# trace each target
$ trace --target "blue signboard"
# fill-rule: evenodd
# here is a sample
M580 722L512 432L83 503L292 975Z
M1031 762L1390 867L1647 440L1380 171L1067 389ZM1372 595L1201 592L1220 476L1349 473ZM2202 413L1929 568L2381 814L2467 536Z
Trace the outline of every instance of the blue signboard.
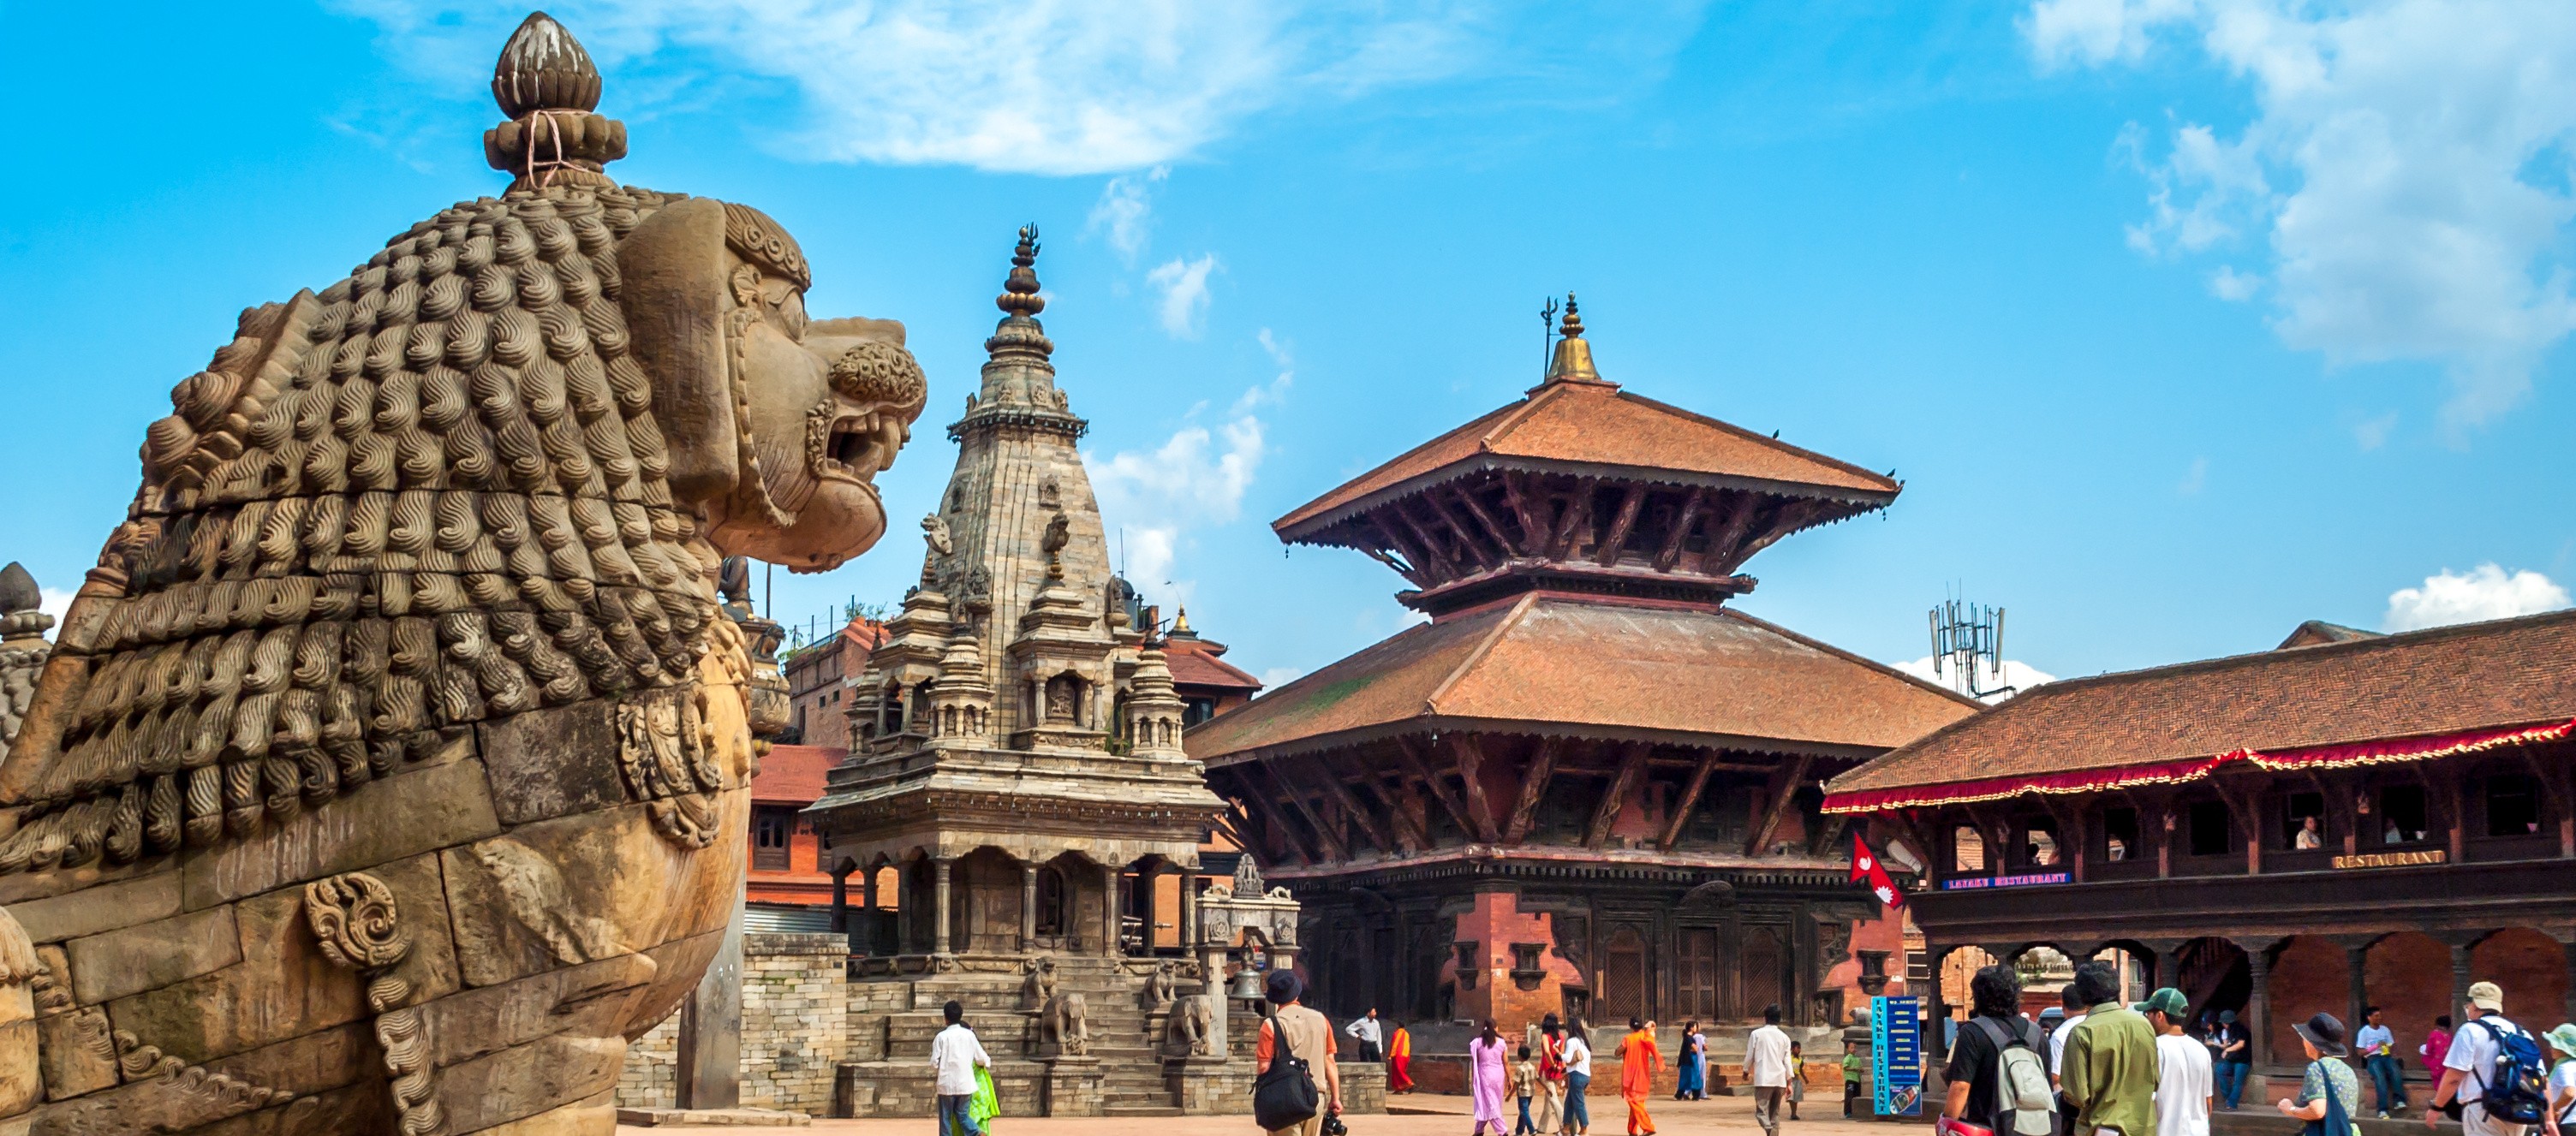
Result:
M2026 886L2065 884L2071 882L2071 873L2061 870L2010 875L1948 879L1941 882L1942 890L1969 890Z
M1872 998L1872 1053L1874 1113L1884 1116L1919 1116L1922 1109L1923 1052L1920 1035L1922 1002L1918 996L1879 996Z

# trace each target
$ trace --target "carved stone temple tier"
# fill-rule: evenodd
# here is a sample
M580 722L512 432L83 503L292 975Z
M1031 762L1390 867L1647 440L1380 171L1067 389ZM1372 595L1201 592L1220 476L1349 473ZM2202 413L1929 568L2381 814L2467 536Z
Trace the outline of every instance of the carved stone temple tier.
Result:
M508 41L492 83L508 121L486 138L492 162L515 176L504 195L451 205L395 237L340 282L242 312L235 336L172 392L174 412L145 431L142 487L75 595L48 658L22 570L0 578L0 1132L604 1136L626 1047L696 987L741 897L756 733L784 722L773 628L719 608L720 561L745 553L816 569L859 555L884 531L872 477L894 459L926 389L895 323L807 318L809 270L792 236L757 209L618 185L601 167L626 152L624 127L595 113L601 78L569 32L539 13Z
M861 940L852 1028L865 1042L844 1070L846 1115L927 1115L931 1106L926 1049L943 1001L961 1000L998 1060L1005 1098L1059 1115L1174 1105L1208 1095L1168 1085L1159 1045L1172 1001L1204 983L1191 959L1153 956L1158 916L1189 945L1196 910L1185 884L1199 869L1198 849L1222 805L1180 745L1184 703L1124 581L1112 575L1100 517L1076 443L1086 427L1057 384L1036 270L1037 230L1021 229L979 387L950 431L960 455L936 512L923 519L924 570L857 678L850 711L852 750L809 811L837 885L836 919ZM1156 910L1160 879L1177 872L1185 883L1175 910ZM901 900L879 892L889 868ZM847 906L850 876L859 880L857 911Z

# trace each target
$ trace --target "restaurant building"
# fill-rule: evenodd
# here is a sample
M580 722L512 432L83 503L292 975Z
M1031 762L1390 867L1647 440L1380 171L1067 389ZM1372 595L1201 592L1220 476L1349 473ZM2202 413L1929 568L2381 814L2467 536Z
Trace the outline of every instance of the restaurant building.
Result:
M2508 1016L2537 1030L2576 1017L2576 745L2576 610L2383 636L2312 623L2273 651L2044 684L1833 779L1822 809L1833 816L1867 815L1878 832L1921 850L1929 878L1910 906L1934 972L1953 951L1976 950L2001 961L2043 944L2075 959L2124 950L2191 999L2195 1013L2237 1010L2251 1026L2257 1074L2293 1086L2303 1057L2290 1025L2323 1010L2352 1023L2366 1005L2382 1006L2420 1098L2422 1066L2412 1055L2437 1014L2458 1015L2474 980L2503 986Z

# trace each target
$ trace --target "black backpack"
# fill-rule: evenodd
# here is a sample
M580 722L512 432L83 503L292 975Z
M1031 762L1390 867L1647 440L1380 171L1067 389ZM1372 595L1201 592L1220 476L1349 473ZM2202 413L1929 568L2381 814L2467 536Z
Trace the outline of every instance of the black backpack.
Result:
M1275 1131L1296 1125L1318 1114L1321 1106L1320 1096L1306 1061L1294 1053L1284 1026L1275 1013L1268 1019L1272 1029L1274 1052L1269 1068L1259 1075L1254 1084L1253 1109L1257 1125L1265 1131Z

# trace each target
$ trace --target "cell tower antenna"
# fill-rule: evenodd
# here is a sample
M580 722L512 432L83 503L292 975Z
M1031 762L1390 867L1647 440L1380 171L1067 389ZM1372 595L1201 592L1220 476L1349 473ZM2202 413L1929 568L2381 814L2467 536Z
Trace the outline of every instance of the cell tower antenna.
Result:
M2002 641L2005 611L2002 607L1985 607L1950 597L1928 612L1934 675L1963 693L1981 700L1996 700L2017 693L2017 687L2004 683Z

